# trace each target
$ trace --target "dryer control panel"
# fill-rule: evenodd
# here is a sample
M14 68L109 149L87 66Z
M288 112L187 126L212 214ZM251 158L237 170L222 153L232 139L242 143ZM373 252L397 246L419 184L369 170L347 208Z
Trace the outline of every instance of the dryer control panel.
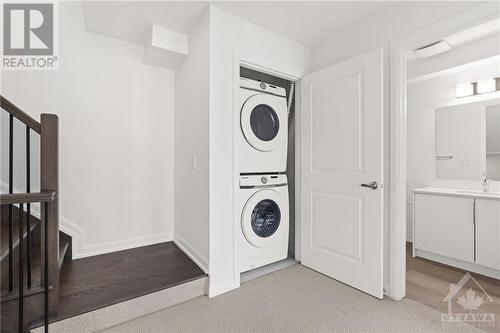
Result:
M258 174L256 175L241 175L239 182L240 188L245 188L274 186L287 185L287 176L283 174Z
M240 87L246 89L263 92L283 97L286 97L286 91L284 88L272 85L264 82L258 81L253 80L241 77L240 80Z

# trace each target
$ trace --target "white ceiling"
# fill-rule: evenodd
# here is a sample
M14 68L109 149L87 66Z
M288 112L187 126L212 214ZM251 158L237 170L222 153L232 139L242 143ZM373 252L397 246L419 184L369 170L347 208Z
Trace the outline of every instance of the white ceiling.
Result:
M422 6L432 11L433 4L443 6L443 2L412 2L410 7L408 2L380 1L334 1L328 2L300 1L264 1L196 2L185 1L181 2L155 1L111 2L90 2L84 2L86 30L132 42L142 44L151 25L156 24L183 33L189 33L210 3L222 9L239 17L290 39L311 47L315 46L329 37L342 32L354 26L364 23L375 16L391 18L401 11L410 11L417 6ZM454 10L470 8L478 3L470 2L449 2L445 4Z
M147 34L153 23L181 33L189 34L189 33L208 6L207 2L153 1L85 1L83 5L85 16L85 26L88 31L102 34L108 36L139 44L144 44Z
M290 39L311 47L315 46L332 35L364 22L372 16L380 14L398 5L394 2L360 2L356 1L346 2L335 1L325 2L310 2L306 1L298 2L257 2L215 2L216 6L237 16Z

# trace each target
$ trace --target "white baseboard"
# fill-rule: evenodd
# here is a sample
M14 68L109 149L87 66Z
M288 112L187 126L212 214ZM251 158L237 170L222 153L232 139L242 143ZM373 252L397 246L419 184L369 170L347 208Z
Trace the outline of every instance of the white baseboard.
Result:
M173 242L185 253L208 275L209 269L209 264L208 259L204 256L194 247L182 237L176 233L174 233Z
M209 279L209 283L208 296L211 298L225 293L238 288L240 287L240 284L233 280L231 281L227 281L227 282L215 285L211 283Z
M84 233L84 230L78 226L78 225L61 215L59 217L59 227L61 231L68 235L72 238L72 259L77 258L79 251L79 241ZM40 205L32 205L30 210L32 215L39 219L41 219ZM9 188L8 183L0 179L0 193L4 194L9 193ZM15 193L21 193L24 192L18 189L18 188L14 188L13 191Z
M173 240L172 234L168 233L169 234L149 235L135 238L131 238L108 242L101 243L83 247L77 254L73 256L75 260L79 258L87 257L109 253L119 251L165 242Z
M173 236L171 233L165 234L155 234L119 240L88 245L85 244L86 236L85 230L72 221L60 214L59 219L59 226L61 231L72 237L72 259L76 259L134 248L144 246L165 242L173 240ZM39 205L32 205L31 214L39 219L41 218L40 207ZM0 179L0 193L8 193L8 183ZM24 191L14 188L14 193L21 193Z

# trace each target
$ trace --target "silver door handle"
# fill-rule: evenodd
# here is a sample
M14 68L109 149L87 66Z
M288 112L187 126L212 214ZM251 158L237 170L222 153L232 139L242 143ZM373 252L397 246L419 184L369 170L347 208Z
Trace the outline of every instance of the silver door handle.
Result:
M453 159L453 156L451 155L440 155L436 156L436 159L439 160L449 160Z
M378 186L377 182L374 181L368 184L360 184L360 186L365 187L372 188L370 189L375 190L379 187Z

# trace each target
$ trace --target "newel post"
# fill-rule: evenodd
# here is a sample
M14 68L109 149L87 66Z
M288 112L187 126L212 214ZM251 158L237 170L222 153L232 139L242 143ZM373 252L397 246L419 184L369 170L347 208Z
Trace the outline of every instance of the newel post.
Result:
M41 167L40 168L41 191L52 191L56 192L55 199L48 204L48 211L42 208L42 221L45 221L44 216L48 214L48 278L49 284L52 288L49 293L49 314L57 314L59 306L59 205L59 148L58 119L57 115L51 114L41 114L40 158Z

